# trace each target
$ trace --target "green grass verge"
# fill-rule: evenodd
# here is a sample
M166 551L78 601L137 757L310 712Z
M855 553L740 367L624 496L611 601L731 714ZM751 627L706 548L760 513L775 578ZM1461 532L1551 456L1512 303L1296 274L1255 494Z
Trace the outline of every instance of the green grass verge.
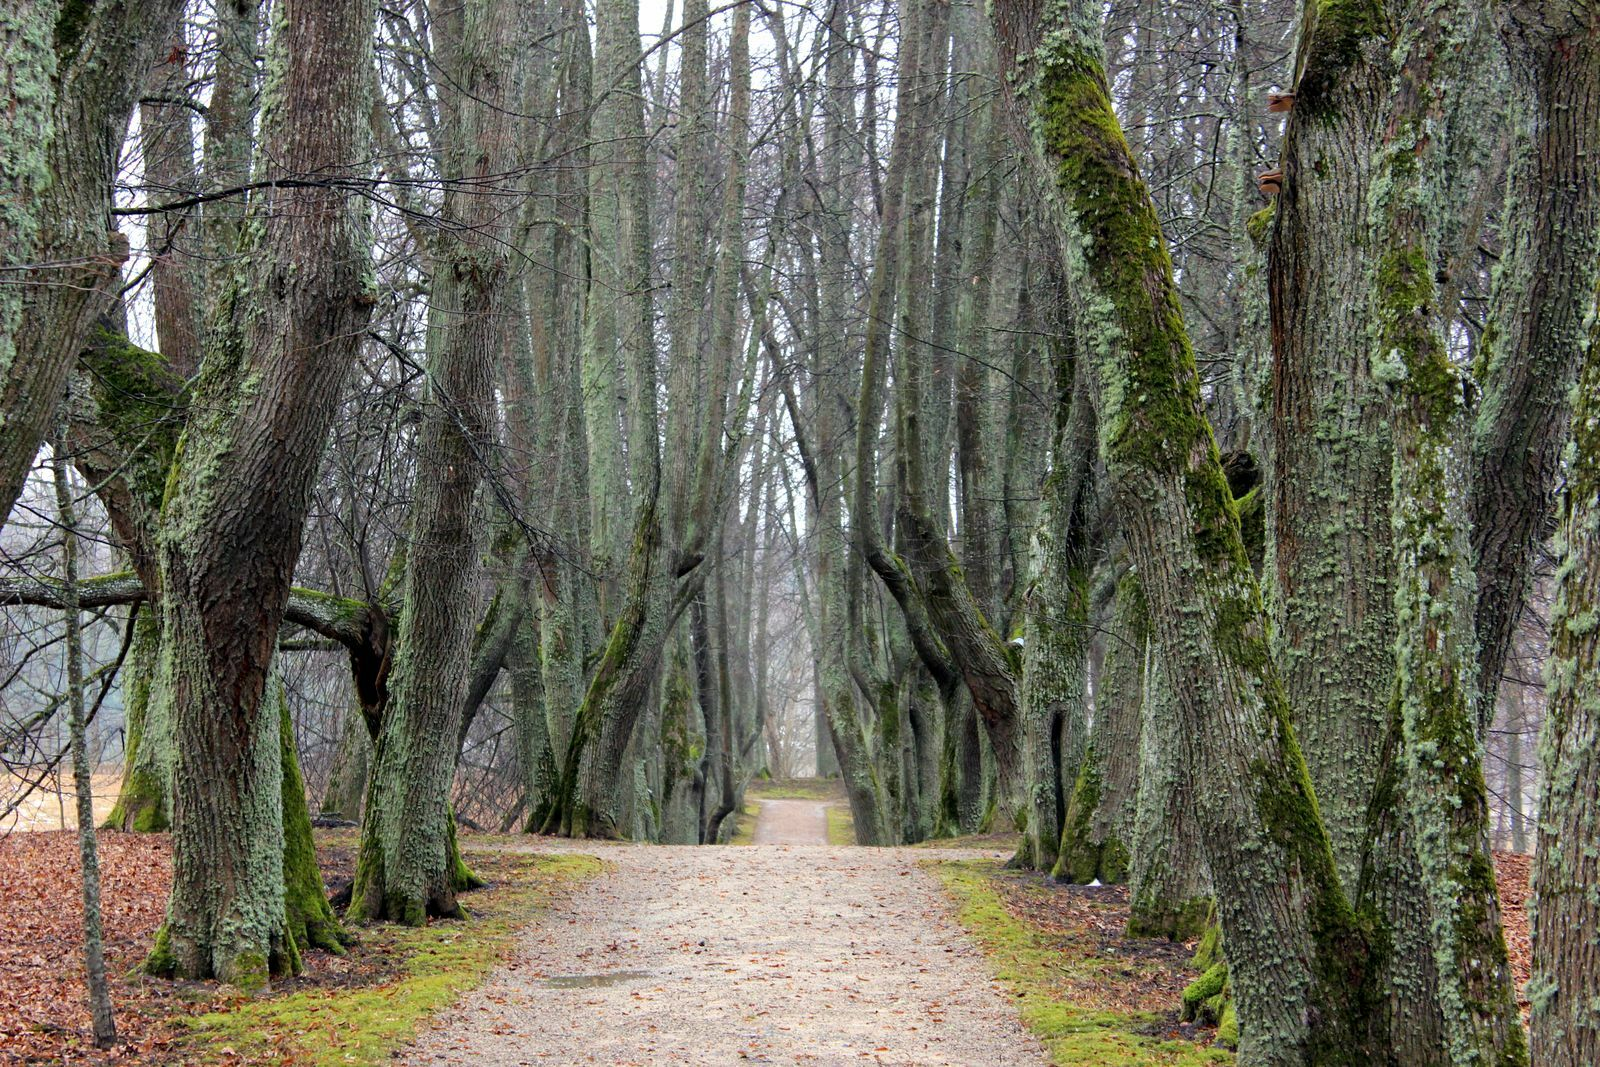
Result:
M399 961L397 971L378 983L348 988L314 988L258 1000L243 1000L227 1009L182 1019L184 1062L198 1064L223 1059L330 1067L389 1063L395 1050L414 1040L421 1022L452 1004L461 994L481 983L509 952L519 930L538 915L562 886L599 874L603 864L594 857L575 855L543 856L506 856L496 867L492 888L471 894L473 918L465 922L436 922L420 928L381 926L359 928L363 954L379 954Z
M747 786L746 795L753 799L797 799L827 801L845 799L843 784L840 779L796 778L792 779L753 779Z
M825 810L827 825L826 831L829 844L837 846L851 846L857 843L852 814L847 804L835 803L827 806Z
M743 807L736 817L736 824L734 832L727 842L731 845L752 845L761 805L757 800L747 799Z
M957 901L959 922L985 950L997 978L1012 990L1024 1024L1045 1043L1056 1067L1192 1067L1235 1063L1232 1053L1182 1040L1165 1039L1145 1032L1158 1018L1152 1013L1099 1010L1072 1003L1062 994L1074 982L1110 983L1128 980L1131 960L1103 957L1094 952L1091 938L1063 947L1008 911L992 881L998 869L992 862L937 862L935 866L948 892Z

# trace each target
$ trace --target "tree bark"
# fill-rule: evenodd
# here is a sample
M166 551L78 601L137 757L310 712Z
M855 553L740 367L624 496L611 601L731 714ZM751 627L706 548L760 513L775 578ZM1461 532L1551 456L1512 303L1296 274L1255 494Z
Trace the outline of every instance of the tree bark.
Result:
M1533 975L1527 991L1532 1002L1532 1061L1544 1067L1575 1067L1600 1061L1600 959L1593 932L1600 927L1600 905L1593 888L1600 883L1600 668L1600 442L1600 339L1593 330L1578 383L1566 480L1557 537L1557 589L1550 619L1551 636L1545 725L1541 741L1542 782L1533 874Z
M1136 577L1127 573L1118 580L1107 637L1104 665L1099 677L1093 723L1065 810L1058 859L1051 873L1060 880L1084 884L1093 881L1116 885L1128 881L1139 780L1147 640L1149 631L1148 615Z
M457 868L450 800L472 659L481 525L476 499L494 448L494 363L506 350L514 275L508 252L512 218L491 193L516 168L513 111L522 98L523 17L498 0L479 0L435 12L435 64L459 90L440 111L437 151L445 172L456 183L444 194L444 230L434 255L428 349L428 400L417 443L417 467L401 596L403 621L387 709L376 742L351 911L358 918L422 925L429 916L459 917Z
M1194 790L1208 785L1197 781L1183 761L1179 738L1182 727L1164 666L1146 640L1136 807L1130 839L1130 898L1129 935L1186 940L1203 934L1211 906L1211 883L1193 810Z
M11 0L0 9L0 44L4 44L8 120L16 135L0 147L5 173L0 229L5 267L25 273L0 296L0 521L9 514L54 414L72 365L90 332L114 300L129 242L111 225L112 187L117 160L132 109L158 44L168 39L182 5L176 0L96 4L22 3Z
M1476 628L1479 686L1489 698L1482 711L1489 715L1527 591L1536 548L1546 537L1561 476L1561 450L1568 436L1572 387L1586 343L1586 317L1593 312L1595 283L1600 276L1600 171L1593 162L1600 149L1600 14L1592 2L1510 3L1501 26L1523 129L1517 147L1505 214L1504 253L1496 269L1486 341L1487 365L1480 374L1482 392L1472 430L1471 539L1477 579Z
M335 183L308 187L271 189L260 198L250 266L221 299L181 456L170 479L160 540L162 654L155 699L169 703L178 745L174 777L174 880L167 920L147 967L154 972L258 986L299 963L284 911L282 777L279 723L261 704L323 443L372 303L366 284L365 210ZM350 177L360 172L374 9L365 2L313 3L286 0L271 45L262 141L271 147L263 174Z

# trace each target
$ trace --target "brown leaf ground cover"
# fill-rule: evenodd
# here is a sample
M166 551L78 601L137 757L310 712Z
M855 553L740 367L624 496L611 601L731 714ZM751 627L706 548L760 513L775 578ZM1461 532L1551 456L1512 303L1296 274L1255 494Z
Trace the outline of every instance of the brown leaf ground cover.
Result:
M148 979L134 973L162 919L170 881L170 840L166 835L102 833L100 837L107 958L121 1044L105 1052L93 1049L83 981L80 891L76 838L70 831L0 836L0 882L10 889L10 908L0 936L0 1064L158 1064L373 1063L386 1061L391 1050L409 1040L422 1020L444 1007L488 973L510 947L517 929L546 904L565 880L597 872L597 862L474 850L468 860L492 885L468 898L472 923L439 923L420 930L380 927L357 930L357 942L344 957L309 951L305 975L275 982L271 995L253 1000L215 982L172 982ZM355 853L352 831L318 834L318 860L326 885L336 887L352 879Z

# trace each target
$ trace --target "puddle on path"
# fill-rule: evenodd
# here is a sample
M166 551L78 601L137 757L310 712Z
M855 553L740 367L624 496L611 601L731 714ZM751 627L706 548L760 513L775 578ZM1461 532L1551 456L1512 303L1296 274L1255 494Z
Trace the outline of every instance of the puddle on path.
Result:
M596 974L561 975L553 976L543 980L543 984L549 987L563 989L582 989L611 986L651 976L649 971L620 971Z

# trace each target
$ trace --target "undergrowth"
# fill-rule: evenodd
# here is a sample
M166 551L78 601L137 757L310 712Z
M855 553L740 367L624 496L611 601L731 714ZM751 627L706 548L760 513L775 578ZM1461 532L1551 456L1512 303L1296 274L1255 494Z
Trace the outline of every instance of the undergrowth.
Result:
M1188 981L1172 973L1170 955L1141 960L1137 953L1105 953L1097 930L1049 932L1008 910L996 880L1004 876L993 862L936 862L935 868L958 907L958 920L984 949L994 974L1012 992L1024 1024L1044 1042L1056 1067L1196 1067L1235 1063L1232 1053L1165 1032L1176 1028L1172 1013L1110 1006L1150 999L1151 986ZM1082 996L1085 989L1095 990L1093 999ZM1209 1041L1210 1030L1197 1035Z

